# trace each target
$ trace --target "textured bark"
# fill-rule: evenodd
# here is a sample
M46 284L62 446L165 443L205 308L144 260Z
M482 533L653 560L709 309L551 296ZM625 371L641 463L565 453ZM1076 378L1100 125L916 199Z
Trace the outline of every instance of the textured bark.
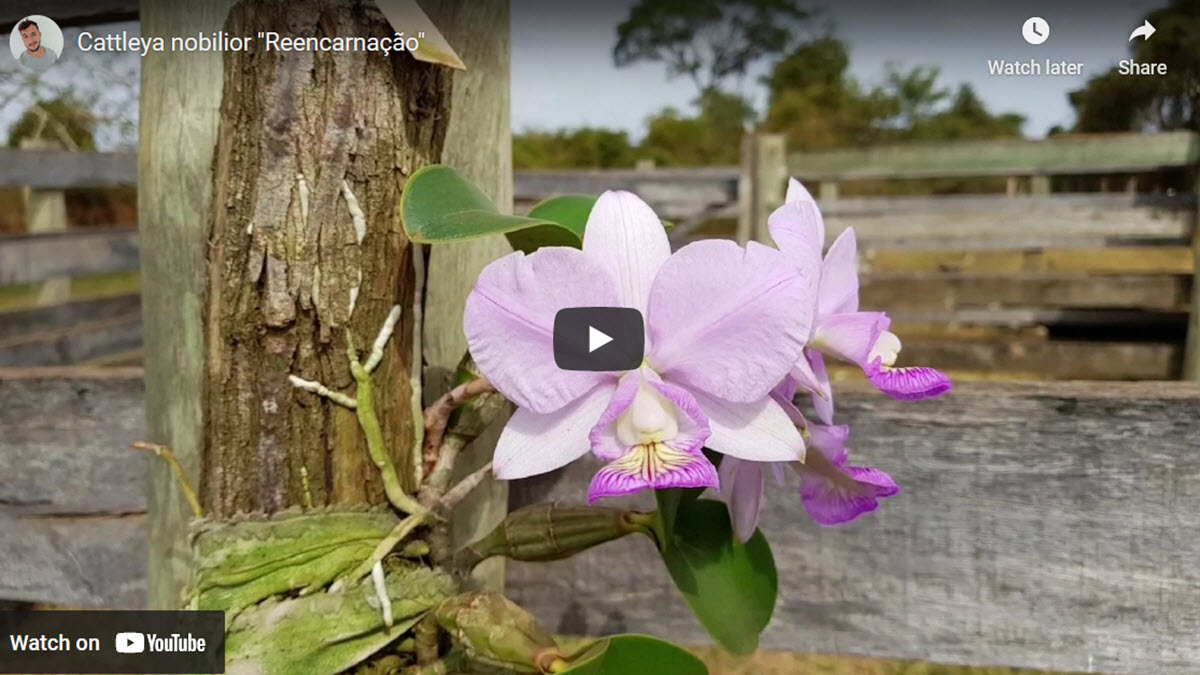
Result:
M209 246L209 283L205 317L207 406L206 453L201 491L205 507L216 517L252 510L274 511L303 501L301 466L305 468L314 505L381 502L384 494L352 412L292 388L287 378L292 373L344 391L352 383L345 356L347 328L361 348L369 347L390 308L399 303L405 312L375 376L377 408L386 439L403 478L412 479L403 466L414 453L414 413L410 377L413 348L414 251L400 227L399 196L409 174L440 156L450 105L450 75L443 67L416 62L408 53L269 51L227 52L219 136L214 163L214 194ZM241 3L231 11L224 30L235 36L274 31L284 36L390 36L393 30L371 4L341 0L308 0L301 2ZM359 246L342 186L349 183L365 215L367 233ZM361 276L361 286L353 312L350 294Z

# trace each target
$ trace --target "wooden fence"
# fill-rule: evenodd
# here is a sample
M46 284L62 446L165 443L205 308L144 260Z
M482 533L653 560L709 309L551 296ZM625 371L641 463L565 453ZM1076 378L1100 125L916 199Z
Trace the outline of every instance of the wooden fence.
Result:
M893 472L904 492L866 519L838 529L820 529L803 513L795 486L771 487L764 519L780 572L782 594L764 648L1110 673L1193 674L1200 659L1200 542L1192 532L1200 503L1200 463L1194 440L1200 436L1200 387L1186 383L963 384L948 398L908 405L856 387L839 398L839 409L853 429L854 457ZM148 457L126 448L146 434L141 373L138 369L61 370L38 374L9 372L0 377L0 428L5 430L0 476L0 598L85 606L138 607L145 600L145 486ZM708 642L660 566L645 563L649 541L629 538L555 564L511 564L507 577L511 594L552 629L566 633L642 631L689 643ZM551 498L581 502L593 467L578 463L566 471L519 482L512 489L516 504Z
M993 141L787 154L780 136L760 135L746 139L745 166L690 169L533 171L517 172L514 191L519 212L548 195L619 188L637 192L674 225L671 238L679 245L700 234L767 240L765 218L782 200L787 175L800 177L819 195L831 238L853 226L860 242L864 308L889 310L906 340L905 356L912 362L935 363L964 376L1005 376L1044 379L1177 379L1185 372L1185 336L1194 298L1196 191L1145 191L1147 179L1166 171L1189 172L1192 186L1200 158L1200 137L1185 131L1153 135L1127 134L1057 138L1043 141ZM137 290L136 234L129 230L0 239L0 285L27 284L23 289L0 289L0 315L14 328L0 338L0 366L137 362L139 341L131 299ZM135 184L135 156L36 151L0 151L0 186L27 183L54 190L80 186ZM982 177L1004 177L1007 193L894 197L846 197L844 185L862 181ZM1053 181L1079 175L1120 177L1121 192L1052 193ZM48 302L35 285L63 275L76 278ZM1200 379L1200 364L1194 359L1187 372Z

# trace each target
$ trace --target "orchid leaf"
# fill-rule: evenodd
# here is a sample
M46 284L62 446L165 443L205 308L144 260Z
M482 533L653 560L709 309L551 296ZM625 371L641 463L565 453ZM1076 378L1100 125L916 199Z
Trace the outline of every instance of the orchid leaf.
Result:
M684 649L669 642L648 636L627 634L612 636L598 640L571 660L572 664L562 675L681 675L708 675L708 669L699 659Z
M670 541L673 534L674 522L681 506L688 506L697 500L707 488L672 488L660 489L655 491L659 535L662 542ZM723 455L707 448L703 448L704 456L718 469Z
M679 502L671 534L662 545L661 553L670 575L699 621L720 645L734 654L749 654L757 648L759 636L769 623L777 599L778 577L772 553L762 532L757 532L744 545L735 538L727 509L723 503L706 498L691 502Z
M509 241L515 250L530 252L544 246L568 246L577 248L581 246L586 222L597 198L589 195L568 194L550 198L538 203L529 211L528 218L541 221L549 221L553 225L536 225L507 233Z
M547 211L553 216L563 218L563 223L550 219L502 214L481 190L452 168L444 165L430 165L419 170L410 178L401 197L401 216L406 233L413 242L430 244L463 241L494 234L507 234L515 248L528 253L543 245L564 245L581 247L582 229L574 230L562 214L565 207L557 205ZM513 241L515 233L523 233ZM538 234L523 231L534 229Z

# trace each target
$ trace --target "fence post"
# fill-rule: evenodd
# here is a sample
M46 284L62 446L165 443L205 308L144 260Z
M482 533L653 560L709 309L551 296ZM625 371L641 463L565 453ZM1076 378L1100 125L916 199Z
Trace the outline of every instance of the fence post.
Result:
M772 211L783 203L785 196L787 173L785 136L778 134L764 134L750 133L744 136L742 144L742 168L738 187L739 213L737 239L740 245L752 240L770 244L767 228L767 218Z
M452 112L441 161L456 168L482 189L504 214L512 212L513 196L510 103L510 38L495 26L509 26L510 0L489 0L473 3L469 9L456 0L421 3L469 68L455 73L451 106ZM429 250L422 345L425 363L423 396L428 404L451 388L457 364L468 347L461 324L466 299L483 267L512 250L503 237L489 237ZM486 534L506 515L508 507L508 482L490 480L472 493L452 524L452 537L459 546ZM460 459L456 471L464 475L491 460L502 425L496 424L472 443ZM498 555L475 568L471 575L476 583L491 590L503 590L505 559Z
M1200 165L1194 168L1195 191L1197 202L1193 216L1193 257L1194 261L1192 289L1184 367L1182 379L1196 382L1200 382Z
M67 230L65 199L65 192L60 189L41 189L36 186L28 186L23 189L22 194L26 218L26 229L28 233L33 234L60 232ZM35 300L35 306L57 305L67 301L70 295L70 277L59 277L45 280L41 284ZM38 150L61 149L63 145L40 138L28 138L20 141L19 146L22 150Z

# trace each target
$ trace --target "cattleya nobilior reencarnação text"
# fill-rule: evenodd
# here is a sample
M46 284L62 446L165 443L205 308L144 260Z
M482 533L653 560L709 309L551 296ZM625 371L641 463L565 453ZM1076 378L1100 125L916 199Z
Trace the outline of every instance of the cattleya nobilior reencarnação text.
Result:
M589 501L651 488L718 487L717 470L701 451L705 447L729 457L761 462L801 462L805 456L802 435L780 402L769 395L799 360L810 335L820 260L798 265L783 252L754 243L744 248L728 240L698 241L672 253L661 221L647 204L630 193L611 191L600 196L587 219L582 248L545 247L527 255L517 251L485 267L467 301L463 324L471 352L482 374L518 407L498 441L494 462L496 476L510 480L553 470L591 451L606 462L589 487ZM582 306L628 307L639 310L645 319L646 349L642 366L624 373L567 371L554 365L552 338L554 318L559 309Z

